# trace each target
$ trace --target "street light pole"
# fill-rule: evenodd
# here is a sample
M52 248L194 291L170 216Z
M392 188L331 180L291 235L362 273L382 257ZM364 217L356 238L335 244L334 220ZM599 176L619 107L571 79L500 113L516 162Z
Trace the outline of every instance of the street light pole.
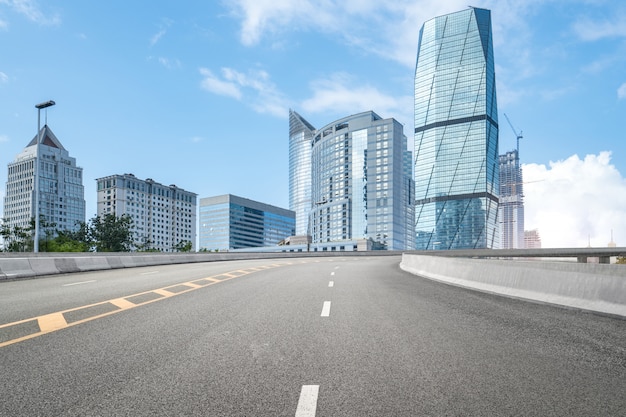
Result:
M34 212L35 222L34 239L33 246L33 250L35 253L39 252L39 222L40 224L39 214L39 148L41 140L40 115L41 109L56 105L54 101L50 100L36 105L35 106L38 110L38 120L37 139L34 166L34 184L33 188L35 213Z

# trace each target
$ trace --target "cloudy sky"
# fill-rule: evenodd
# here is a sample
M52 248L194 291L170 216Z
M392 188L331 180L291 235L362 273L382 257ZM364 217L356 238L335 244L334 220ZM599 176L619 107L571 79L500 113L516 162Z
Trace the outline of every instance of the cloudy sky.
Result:
M48 125L84 169L88 219L96 214L95 178L128 172L198 193L200 197L230 193L280 206L288 207L288 108L295 109L317 128L343 116L370 109L403 122L409 139L413 128L413 81L418 32L424 20L468 7L466 0L397 0L389 3L376 0L292 0L152 1L148 3L122 1L0 0L0 165L9 163L36 133L37 113L34 104L52 99L58 104L47 111ZM613 234L615 243L626 247L626 154L624 121L626 117L626 2L607 0L478 0L471 5L492 9L497 81L501 154L515 147L515 130L524 132L519 151L524 164L527 229L539 229L545 247L605 246ZM7 170L0 167L0 196L4 195Z

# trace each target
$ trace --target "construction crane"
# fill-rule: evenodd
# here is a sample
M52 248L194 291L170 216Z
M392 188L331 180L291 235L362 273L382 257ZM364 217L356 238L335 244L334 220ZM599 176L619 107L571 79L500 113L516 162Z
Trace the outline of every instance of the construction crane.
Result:
M521 130L518 134L505 112L504 115L511 128L516 136L516 149L519 155L519 140L523 138Z

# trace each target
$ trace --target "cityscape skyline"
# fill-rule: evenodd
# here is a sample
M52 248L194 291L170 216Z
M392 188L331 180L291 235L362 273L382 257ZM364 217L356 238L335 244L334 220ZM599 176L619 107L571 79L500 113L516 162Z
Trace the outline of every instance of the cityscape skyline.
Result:
M340 6L307 1L263 5L241 0L208 5L190 1L183 10L158 1L149 11L114 2L103 5L67 5L55 2L0 3L0 43L4 51L0 74L0 150L7 164L36 132L36 103L54 98L58 105L42 112L42 126L46 120L83 168L88 219L96 214L96 178L115 173L132 172L139 177L158 177L204 196L232 193L284 207L288 207L287 148L286 120L289 106L302 111L314 126L368 109L405 124L405 132L412 131L412 80L419 27L432 17L464 9L466 2L397 2L394 6L361 2ZM623 137L618 128L626 108L625 7L619 4L557 1L524 3L480 1L473 6L492 9L500 118L500 155L514 148L515 136L503 122L502 112L508 113L516 129L524 132L520 154L524 170L527 229L539 229L545 246L606 246L612 229L618 245L626 237L625 190L626 154L620 149ZM335 24L339 18L350 19L350 26ZM113 34L109 27L114 20L117 30Z

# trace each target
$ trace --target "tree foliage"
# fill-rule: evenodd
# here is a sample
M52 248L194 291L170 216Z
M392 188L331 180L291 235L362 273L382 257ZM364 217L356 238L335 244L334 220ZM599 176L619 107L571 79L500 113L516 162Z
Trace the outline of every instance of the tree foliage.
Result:
M56 223L47 222L44 216L40 217L40 232L39 247L41 252L86 252L90 251L107 252L125 252L133 250L135 246L133 239L133 222L131 217L125 214L119 217L112 214L107 214L103 216L97 216L86 222L78 222L76 230L62 230L56 229ZM7 220L3 219L0 229L0 235L4 240L4 251L11 252L33 251L34 218L28 227L15 226L10 228Z
M192 248L192 241L187 241L181 240L171 248L175 251L182 252L190 252Z
M103 216L97 216L90 220L87 234L96 251L99 252L127 252L132 250L134 246L132 229L133 225L132 217L126 214L118 217L113 214L107 214Z
M2 219L2 223L0 226L0 236L2 236L4 243L4 251L9 252L25 252L33 250L33 237L32 233L34 229L34 221L31 221L30 225L26 227L22 227L17 225L10 227L7 219Z

